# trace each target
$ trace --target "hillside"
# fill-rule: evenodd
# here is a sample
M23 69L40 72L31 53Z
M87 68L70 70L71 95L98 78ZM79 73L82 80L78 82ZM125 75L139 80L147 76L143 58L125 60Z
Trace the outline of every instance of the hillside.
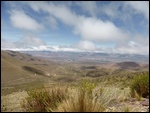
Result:
M135 69L140 67L140 65L138 63L134 62L119 62L121 63L116 63L115 66L119 67L121 69Z
M18 84L27 83L32 81L32 82L44 76L47 79L48 74L50 77L50 73L56 66L57 68L57 64L51 61L47 61L36 57L30 56L32 55L24 54L19 52L9 51L1 51L1 81L2 85L8 86L6 85L11 84ZM36 75L37 75L37 77L33 77ZM35 71L31 71L31 69L33 70Z
M149 64L142 64L134 62L124 62L112 63L114 62L106 63L92 63L87 60L84 62L77 61L71 62L57 62L57 63L47 59L34 56L24 53L17 52L11 51L1 51L1 94L2 102L1 102L3 106L1 107L2 111L24 111L19 103L28 95L28 91L33 91L33 89L37 89L41 88L41 86L47 89L51 89L57 87L62 88L65 86L71 89L63 90L65 91L69 90L73 98L76 91L76 88L80 88L79 84L86 80L92 82L92 88L94 83L97 87L94 89L100 88L100 92L102 87L106 92L109 87L109 93L103 93L107 96L111 95L108 100L111 98L116 100L117 104L113 104L113 110L112 110L110 105L106 110L107 111L120 111L118 110L124 111L125 107L124 108L125 104L130 104L132 100L129 93L130 91L129 87L131 82L134 77L140 74L147 73L148 76L148 70ZM147 111L148 107L142 104L143 100L138 101L138 106L135 111ZM127 108L132 112L132 106ZM148 103L148 99L145 100L146 104ZM89 87L89 83L85 84ZM135 99L135 107L137 103ZM118 96L114 97L117 93ZM11 97L11 102L10 100Z

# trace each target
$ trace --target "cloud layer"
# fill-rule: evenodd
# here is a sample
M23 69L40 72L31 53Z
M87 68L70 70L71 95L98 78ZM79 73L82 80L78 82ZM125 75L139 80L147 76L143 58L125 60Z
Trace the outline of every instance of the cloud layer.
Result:
M29 32L33 35L24 36L23 40L19 42L12 43L12 45L8 43L9 45L17 47L16 45L25 45L30 46L35 49L41 48L45 49L54 48L60 50L72 50L97 51L113 52L124 53L132 53L145 54L149 54L149 35L148 31L149 27L149 2L145 1L136 1L114 2L97 2L93 1L83 2L42 2L44 1L38 2L33 1L31 2L14 2L10 5L9 16L10 21L12 26L27 33ZM74 48L70 47L66 47L62 49L59 45L55 46L46 46L46 41L43 41L42 38L34 35L36 30L36 33L44 32L44 30L50 31L49 27L54 30L61 30L66 27L69 29L72 34L80 38L80 39ZM110 43L114 43L114 47L106 47ZM106 44L105 48L99 47L101 43ZM1 47L5 47L4 43ZM28 10L23 7L26 6ZM73 48L71 49L65 49L67 48ZM18 4L20 5L18 8ZM69 44L72 45L74 44Z
M13 41L9 41L4 38L1 39L2 44L1 45L1 49L13 49L11 50L19 48L23 49L24 47L25 49L37 47L44 46L46 46L46 43L37 37L36 35L29 34L27 35L23 38L22 39L22 40L11 42Z
M126 2L126 4L131 6L135 11L134 13L139 13L143 14L146 18L148 21L149 19L149 1L130 1Z

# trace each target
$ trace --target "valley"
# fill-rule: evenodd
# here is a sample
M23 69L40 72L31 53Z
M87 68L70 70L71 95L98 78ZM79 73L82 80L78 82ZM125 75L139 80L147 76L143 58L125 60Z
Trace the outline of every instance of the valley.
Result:
M89 53L67 53L63 52L63 54L58 52L54 53L54 52L27 52L4 51L3 51L2 49L1 54L1 94L4 99L7 95L16 94L21 94L21 92L31 91L34 89L36 89L41 86L44 85L45 88L49 88L55 86L59 84L66 85L64 86L68 85L71 87L77 86L79 83L85 80L89 80L95 83L99 86L104 87L112 87L124 89L125 87L125 90L129 90L130 83L134 77L138 74L148 72L149 74L149 64L145 62L149 59L147 59L138 61L139 62L133 62L140 56L136 57L134 56L135 59L133 61L129 61L121 60L123 62L118 62L113 59L112 58L110 62L107 58L109 56L105 54L97 54L92 55ZM2 103L8 110L9 111L10 110L6 103ZM53 60L55 55L57 56L55 60ZM13 108L13 111L17 111L17 109ZM21 109L19 106L18 110ZM3 106L4 112L5 110ZM117 59L118 57L114 58ZM147 58L147 56L144 57ZM73 60L70 59L75 59ZM101 59L99 60L96 59Z

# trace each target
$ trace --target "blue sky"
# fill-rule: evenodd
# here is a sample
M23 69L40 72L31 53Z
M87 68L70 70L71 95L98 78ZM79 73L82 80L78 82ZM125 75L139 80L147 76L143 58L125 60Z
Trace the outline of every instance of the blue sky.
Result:
M113 2L107 1L108 2L96 1L84 2L78 1L69 1L59 2L55 1L47 2L23 1L19 2L3 1L1 5L1 49L18 50L43 50L66 51L84 51L114 53L144 54L149 54L149 1L127 1L121 2L117 1Z

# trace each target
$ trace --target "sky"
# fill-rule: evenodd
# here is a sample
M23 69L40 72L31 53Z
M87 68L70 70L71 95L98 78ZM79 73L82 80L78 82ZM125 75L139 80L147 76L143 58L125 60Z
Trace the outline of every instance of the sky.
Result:
M37 50L66 51L85 52L83 51L92 52L96 52L115 53L140 54L149 55L149 1L48 1L50 2L42 1L2 1L1 4L1 50L14 50L18 51L29 50Z

